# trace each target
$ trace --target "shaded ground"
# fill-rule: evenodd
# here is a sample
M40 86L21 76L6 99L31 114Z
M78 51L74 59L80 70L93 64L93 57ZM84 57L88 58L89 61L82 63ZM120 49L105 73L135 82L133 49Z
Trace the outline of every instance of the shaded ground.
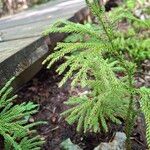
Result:
M63 118L60 117L60 113L67 109L67 107L62 103L67 100L70 94L75 94L76 92L80 92L80 89L79 89L73 93L70 90L70 86L69 82L62 88L58 88L57 84L60 81L61 77L56 74L53 70L55 69L50 70L52 71L42 69L30 82L28 82L18 93L19 97L17 101L21 102L26 101L32 100L33 101L39 103L40 107L39 113L38 113L32 118L30 118L30 121L39 120L44 120L48 121L48 125L39 127L38 129L39 133L40 134L45 137L46 141L45 145L43 146L42 150L59 150L59 144L64 140L67 138L71 138L71 140L75 143L76 143L85 150L94 150L92 149L101 143L99 142L105 141L109 141L113 138L115 131L123 131L124 129L124 123L122 123L122 125L117 126L113 124L109 123L109 127L110 131L106 134L102 133L96 134L91 133L84 135L81 133L76 133L75 129L76 127L75 125L71 126L66 123ZM145 143L144 145L145 140L142 134L145 129L141 127L139 122L137 121L135 124L135 128L132 137L131 136L132 142L132 149L135 150L145 150L146 148ZM147 84L146 82L144 83L140 83L139 78L144 77L145 77L144 73L146 70L144 66L143 70L144 68L143 74L139 76L138 74L137 79L137 80L140 85ZM145 64L145 66L148 66L149 62L148 64Z

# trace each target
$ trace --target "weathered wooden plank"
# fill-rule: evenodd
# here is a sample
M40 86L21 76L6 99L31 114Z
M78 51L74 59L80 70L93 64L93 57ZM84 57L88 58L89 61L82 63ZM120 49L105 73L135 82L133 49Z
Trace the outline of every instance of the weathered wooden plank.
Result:
M41 32L49 25L55 21L59 18L70 18L71 21L78 22L82 22L87 18L89 14L89 10L86 8L78 10L85 5L83 0L77 0L76 2L73 0L64 1L59 4L60 0L55 0L59 3L52 3L56 5L51 7L51 13L48 8L46 11L46 15L44 15L45 7L40 9L41 12L43 12L43 21L42 16L38 17L38 13L33 11L29 12L30 16L32 13L33 17L29 18L28 23L23 22L29 17L22 19L23 18L19 19L17 25L17 19L22 15L16 15L10 24L7 24L8 18L0 20L0 28L2 32L7 31L7 32L3 38L4 41L0 42L0 85L3 85L5 81L9 79L13 75L17 76L15 84L15 87L19 87L33 77L42 67L41 63L48 54L54 47L57 41L61 41L65 35L63 34L54 34L47 37L42 37ZM54 17L45 19L48 14ZM35 17L33 14L36 14ZM35 18L35 22L33 21ZM39 20L37 18L39 17ZM26 15L27 16L28 12Z

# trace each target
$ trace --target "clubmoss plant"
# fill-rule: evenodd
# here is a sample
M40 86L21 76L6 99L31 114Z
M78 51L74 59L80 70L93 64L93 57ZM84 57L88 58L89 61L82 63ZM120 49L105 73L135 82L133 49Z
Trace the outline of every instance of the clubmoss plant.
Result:
M32 123L28 123L28 119L27 118L31 115L36 113L37 111L38 105L34 104L31 102L19 104L13 104L13 100L17 98L17 95L12 96L13 89L10 85L15 78L13 76L13 78L9 80L6 84L0 91L0 134L4 139L4 149L7 150L38 150L42 149L40 148L44 142L44 139L37 134L35 129L32 128L38 125L46 123L42 121L40 121Z
M127 149L131 149L130 137L135 119L139 111L136 107L136 96L138 95L142 96L140 100L142 109L146 117L149 115L146 103L149 101L149 92L146 88L136 89L134 85L135 83L134 77L137 67L135 61L129 58L126 58L124 54L120 49L121 39L117 27L120 20L128 20L135 23L139 23L144 26L147 26L147 23L134 16L132 12L124 7L124 9L118 9L111 14L111 21L106 15L105 8L99 5L97 0L89 1L91 0L86 0L87 4L97 21L97 25L82 24L65 21L59 21L45 31L46 35L50 33L71 33L71 36L75 39L79 36L80 40L66 40L69 42L64 42L58 43L53 53L46 58L43 64L48 63L47 68L50 68L54 63L63 58L65 61L58 67L57 72L61 74L65 73L63 78L59 85L62 86L68 79L72 77L72 87L79 85L83 87L87 87L90 91L85 95L71 97L65 104L72 106L72 107L61 114L66 117L67 122L70 124L77 122L77 131L92 132L99 132L102 130L107 132L109 129L106 122L111 121L118 124L121 123L121 117L126 123ZM150 124L147 118L147 133L148 141L150 141L149 128ZM85 41L82 37L88 37ZM122 43L121 49L125 49Z

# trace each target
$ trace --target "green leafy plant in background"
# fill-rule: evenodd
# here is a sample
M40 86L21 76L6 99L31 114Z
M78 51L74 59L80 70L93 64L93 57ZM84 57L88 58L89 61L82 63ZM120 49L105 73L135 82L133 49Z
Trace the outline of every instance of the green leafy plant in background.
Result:
M150 118L149 120L150 116L150 89L144 87L140 89L141 101L140 102L142 111L144 114L145 115L146 129L147 142L149 149L150 147Z
M45 122L40 121L32 123L28 123L28 119L27 118L31 115L36 113L38 105L34 104L31 102L19 104L13 104L13 100L15 100L17 96L17 95L12 96L13 89L10 85L14 79L13 77L12 79L8 81L4 87L0 90L0 134L4 139L4 149L7 150L40 150L40 148L44 142L44 139L38 135L37 136L36 130L35 130L32 128L36 126L45 123Z
M125 25L125 29L120 30L116 30L117 33L115 34L114 43L116 43L119 51L121 51L125 54L126 53L128 53L128 57L130 57L134 62L139 63L144 60L150 58L150 42L149 33L150 23L150 19L146 19L146 18L143 20L139 18L141 16L136 16L136 12L142 11L149 8L144 8L145 6L145 0L141 1L143 0L137 1L127 0L127 1L122 4L124 5L121 5L108 13L109 17L110 18L115 21L115 20L119 21L120 27L122 24L123 28L122 26L123 29ZM138 8L138 5L140 5L140 8ZM149 15L146 13L145 11L145 15ZM118 24L115 24L115 26L118 26Z
M72 78L72 87L79 85L87 88L90 90L87 94L79 96L71 97L65 104L72 106L72 107L61 114L66 117L67 122L70 124L77 122L77 131L83 130L85 132L93 131L98 132L101 130L108 131L107 121L111 121L115 123L121 123L121 117L126 123L127 145L127 149L131 149L130 137L134 122L135 117L138 115L138 111L136 107L136 94L141 96L140 100L142 109L146 117L149 115L146 103L150 100L148 96L149 92L146 88L136 89L134 85L135 81L134 76L137 67L134 60L126 58L122 50L124 46L121 41L125 34L120 38L121 33L118 32L117 25L119 21L125 19L145 27L149 27L146 21L141 21L139 18L135 17L131 11L127 9L123 9L115 11L111 15L111 21L107 16L103 6L99 7L98 1L94 0L91 2L86 0L86 2L96 19L97 25L91 25L88 24L84 25L67 21L59 21L45 31L45 34L54 33L71 33L72 40L68 39L64 42L58 43L53 53L47 57L43 64L48 63L47 68L50 68L54 63L63 58L65 61L58 67L57 72L61 74L65 73L63 78L59 85L62 86L70 78ZM149 142L149 128L150 124L147 118L147 136ZM122 45L120 51L120 43ZM130 39L136 38L134 36Z

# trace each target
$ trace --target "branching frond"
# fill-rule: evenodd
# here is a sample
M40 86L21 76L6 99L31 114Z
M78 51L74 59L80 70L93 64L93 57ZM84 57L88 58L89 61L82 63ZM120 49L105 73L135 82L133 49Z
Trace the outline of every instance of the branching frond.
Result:
M7 82L5 86L0 90L0 109L1 107L0 116L0 134L4 137L5 141L5 150L13 150L11 149L20 150L25 150L36 149L40 149L40 147L44 141L41 137L32 135L30 135L30 131L32 134L32 127L36 126L40 124L42 124L45 122L37 122L29 124L28 125L28 120L25 118L37 112L37 109L38 105L34 104L31 102L14 105L13 106L12 100L13 100L18 96L12 96L12 94L13 88L9 86L14 79L13 77L11 80Z
M79 86L89 88L89 93L81 96L72 97L64 103L72 107L61 114L66 117L67 122L70 124L77 122L77 131L83 130L84 132L91 131L97 132L101 130L108 131L107 122L111 121L115 123L120 123L119 117L127 120L135 119L133 115L135 111L133 106L134 102L135 90L133 86L134 82L134 78L135 64L125 57L126 52L128 52L129 56L136 58L135 60L140 59L135 56L139 52L133 53L136 51L144 51L144 58L145 56L145 52L149 47L148 40L144 37L137 38L140 33L138 27L135 27L136 22L147 29L149 25L147 21L143 21L134 16L131 9L136 4L132 4L130 0L122 6L117 8L106 14L104 6L99 6L98 0L85 0L88 6L95 17L95 25L74 23L67 21L59 21L45 31L45 34L54 33L68 33L72 35L63 43L58 43L53 53L46 58L43 64L47 64L47 68L49 68L56 62L61 59L65 60L57 69L58 74L63 74L64 76L60 84L61 87L70 78L72 87ZM124 21L129 25L125 32L119 31L116 25ZM117 74L122 73L121 77ZM129 120L128 124L132 122ZM133 52L129 52L130 49ZM142 42L139 40L142 39ZM129 132L128 136L130 137Z
M92 37L99 38L100 38L100 35L96 33L93 29L86 25L78 24L80 23L74 23L69 21L65 21L61 20L63 21L57 21L56 24L55 24L47 29L44 33L46 35L50 33L77 33L83 35L87 35L87 34Z
M144 113L146 125L146 133L148 146L150 149L150 89L144 87L140 89L141 99L140 103L141 105L142 112Z

